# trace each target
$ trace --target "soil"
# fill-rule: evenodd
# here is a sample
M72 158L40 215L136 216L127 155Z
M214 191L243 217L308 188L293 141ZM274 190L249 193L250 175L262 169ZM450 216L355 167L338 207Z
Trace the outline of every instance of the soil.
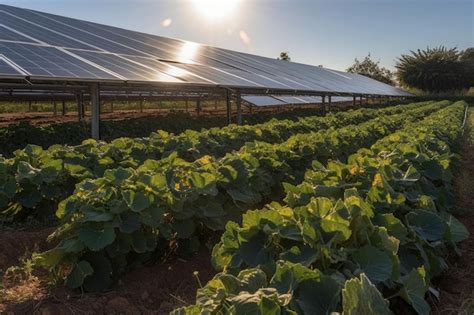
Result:
M466 133L466 139L463 146L461 166L455 180L455 188L460 207L464 212L456 217L467 227L470 233L470 238L461 243L459 246L462 256L450 257L449 262L449 268L446 273L439 281L440 295L440 300L438 304L433 305L433 314L458 314L466 315L474 314L474 207L474 110L470 109L470 127Z
M55 314L168 314L172 309L194 303L196 291L199 286L199 282L206 283L216 273L210 262L211 253L204 247L199 253L188 260L177 258L171 258L169 262L142 266L124 276L110 291L98 294L82 294L68 289L63 286L51 286L48 275L40 272L24 270L8 273L4 276L0 290L0 314L41 314L46 315ZM34 250L45 250L52 245L40 240L45 240L51 229L32 232L18 231L0 233L0 269L4 271L10 266L19 265L19 258ZM197 270L198 274L197 279L194 274Z

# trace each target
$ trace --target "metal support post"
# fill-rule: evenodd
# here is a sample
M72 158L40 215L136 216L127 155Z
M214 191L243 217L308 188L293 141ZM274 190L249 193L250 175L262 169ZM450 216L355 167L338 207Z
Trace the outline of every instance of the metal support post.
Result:
M242 111L241 106L242 102L241 93L239 89L237 92L236 98L237 114L237 123L238 125L242 125Z
M100 91L99 84L97 83L92 83L90 87L91 105L91 111L92 115L91 124L91 135L93 139L99 140L100 138Z
M231 94L229 90L227 90L226 92L226 96L227 114L227 120L228 124L231 124L232 122L232 115L231 98Z

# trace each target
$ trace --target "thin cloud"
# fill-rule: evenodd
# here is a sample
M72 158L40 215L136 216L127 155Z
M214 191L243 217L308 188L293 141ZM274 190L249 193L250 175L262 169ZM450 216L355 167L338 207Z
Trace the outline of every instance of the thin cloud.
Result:
M171 27L172 22L173 22L171 18L167 18L165 19L161 22L161 26L165 28L169 27L170 25Z

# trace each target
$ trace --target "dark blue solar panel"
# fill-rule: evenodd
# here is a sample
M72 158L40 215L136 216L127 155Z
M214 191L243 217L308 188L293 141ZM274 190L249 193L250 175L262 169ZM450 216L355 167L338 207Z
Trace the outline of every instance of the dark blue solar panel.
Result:
M0 40L14 41L21 42L34 42L34 41L13 31L6 28L0 25Z
M62 36L54 32L38 26L29 22L26 20L17 18L7 13L0 11L0 22L5 25L9 26L9 27L27 35L34 38L39 41L56 46L61 47L65 47L81 49L93 49L91 46L81 43L73 39Z
M20 44L0 42L0 55L3 55L30 74L32 76L63 78L104 79L116 79L118 78L95 67L72 56L53 47L47 47L24 44Z
M0 59L0 75L13 76L24 76L6 62L4 60Z

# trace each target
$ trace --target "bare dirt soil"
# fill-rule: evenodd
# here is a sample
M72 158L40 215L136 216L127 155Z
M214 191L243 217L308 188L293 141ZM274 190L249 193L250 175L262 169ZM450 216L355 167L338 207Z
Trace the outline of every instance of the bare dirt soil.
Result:
M211 253L204 247L198 254L187 260L179 258L171 258L167 263L158 263L142 266L124 276L110 291L98 294L83 294L79 292L70 290L61 285L53 286L48 282L49 276L43 272L31 271L11 272L4 275L0 287L0 314L42 314L46 315L67 314L167 314L174 308L194 303L196 291L199 286L199 282L206 283L215 273L210 263ZM44 242L51 229L33 232L0 232L0 270L4 272L8 267L19 264L20 258L34 250L45 250L52 245ZM193 274L198 271L198 278Z
M433 314L454 315L454 314L465 315L469 315L474 314L474 110L472 108L468 119L468 128L465 134L466 138L463 147L460 168L455 181L455 189L459 203L460 208L465 211L456 217L466 226L470 233L470 238L460 244L461 257L452 257L449 260L449 268L447 272L440 280L439 285L441 293L439 302L433 306Z

